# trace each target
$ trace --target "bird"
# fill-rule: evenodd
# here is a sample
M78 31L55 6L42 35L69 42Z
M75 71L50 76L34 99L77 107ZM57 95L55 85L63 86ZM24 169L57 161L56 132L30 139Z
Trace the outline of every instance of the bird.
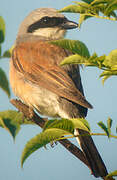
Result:
M23 21L20 26L16 39L10 62L10 83L13 91L16 96L27 105L31 108L36 110L42 115L55 118L63 118L67 119L76 118L85 118L87 114L88 109L92 109L92 105L87 101L85 97L80 74L80 70L78 65L73 65L60 66L61 61L66 57L67 57L73 54L69 51L54 44L51 44L50 41L55 40L63 39L65 37L67 30L78 28L78 24L75 22L70 20L61 13L59 13L56 9L52 8L37 8L30 13ZM90 166L95 177L102 177L106 175L107 171L102 159L97 149L91 136L82 136L82 134L89 133L85 131L80 129L75 129L74 134L79 135L77 139L84 154L87 159Z

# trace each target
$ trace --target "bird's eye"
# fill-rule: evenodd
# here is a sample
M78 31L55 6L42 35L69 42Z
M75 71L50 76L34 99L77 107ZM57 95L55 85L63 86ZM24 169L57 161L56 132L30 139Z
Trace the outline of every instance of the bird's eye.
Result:
M45 16L47 17L42 18L42 20L41 21L46 24L47 23L49 22L49 17Z
M55 17L51 17L45 16L45 17L41 19L40 24L43 26L47 26L45 27L49 26L47 27L53 27L57 25L58 24L57 19L59 19Z

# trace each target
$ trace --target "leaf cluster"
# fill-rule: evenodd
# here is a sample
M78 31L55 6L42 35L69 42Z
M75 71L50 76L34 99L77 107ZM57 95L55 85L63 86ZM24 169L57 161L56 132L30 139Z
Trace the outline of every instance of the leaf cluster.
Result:
M28 157L34 152L38 149L42 148L40 147L45 147L48 143L52 143L61 139L74 137L74 129L77 128L82 129L88 132L90 132L90 128L88 123L85 119L81 118L77 118L79 119L73 119L67 120L69 119L54 120L50 120L46 122L42 132L41 133L37 135L28 142L27 143L23 151L21 160L21 164L23 167L23 164Z
M79 27L80 27L84 20L88 19L92 17L98 18L107 19L115 21L117 20L117 16L116 12L117 8L117 0L82 0L81 2L77 1L74 1L74 4L63 8L60 10L58 11L61 12L78 13L80 14L79 23Z
M95 53L92 55L91 56L87 47L83 42L76 40L63 39L61 40L51 41L52 44L56 44L56 45L64 48L67 49L73 53L74 54L70 56L65 58L61 63L60 65L75 64L82 64L86 66L96 67L104 71L100 74L100 77L103 77L102 83L103 82L104 84L105 80L114 75L117 75L117 49L111 51L107 56L105 55L99 56Z
M53 144L51 143L58 141L62 139L71 138L75 137L74 134L74 129L77 128L82 129L89 133L89 135L101 135L107 136L110 138L112 137L117 138L117 136L112 135L111 132L112 123L112 119L109 118L107 121L107 125L106 126L103 122L99 122L98 125L103 129L104 133L92 133L88 122L84 119L82 118L78 118L76 119L59 119L61 120L56 119L47 121L44 126L43 131L39 134L38 134L34 137L28 141L23 151L21 159L21 163L22 167L25 161L32 153L41 148L46 146L49 143ZM6 129L12 136L14 140L19 131L20 131L22 123L23 124L30 124L34 125L34 123L28 119L24 118L22 113L16 111L8 110L10 111L6 111L0 112L0 125L1 127ZM115 172L109 174L108 177L115 176L116 176L116 171L113 171Z
M99 134L101 133L96 134L92 133L91 135L103 135L108 137L108 138L112 137L113 138L117 138L117 136L112 134L111 130L113 122L113 120L109 117L107 120L107 124L105 124L105 123L101 121L97 123L99 127L103 130L105 134ZM117 132L117 126L116 128L116 134Z
M74 129L77 128L85 130L85 131L90 133L90 135L101 135L108 136L108 138L117 138L117 136L112 134L111 131L112 123L112 119L110 118L108 118L107 123L107 125L102 122L102 121L98 123L99 127L105 132L103 133L92 133L89 125L88 121L82 118L73 119L59 119L61 120L56 119L50 120L45 123L44 127L42 132L30 140L29 141L26 145L22 154L22 166L24 162L33 152L34 152L42 147L44 147L49 143L51 143L57 141L61 139L71 138L75 137L74 134ZM6 111L0 112L0 125L1 127L6 129L12 136L15 141L16 136L19 132L21 128L21 125L29 124L34 125L34 123L30 120L26 118L24 118L22 113L16 111L10 110Z

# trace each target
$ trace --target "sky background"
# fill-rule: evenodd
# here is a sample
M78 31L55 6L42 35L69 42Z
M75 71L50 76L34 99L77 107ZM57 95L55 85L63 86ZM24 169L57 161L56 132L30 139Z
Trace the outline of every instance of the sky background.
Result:
M20 159L22 151L27 141L41 131L40 127L27 125L23 127L19 133L16 138L16 143L13 142L12 138L6 130L0 128L0 180L10 180L8 179L16 180L40 180L38 179L47 180L62 180L66 179L69 180L73 179L86 180L93 180L95 179L90 173L89 169L82 163L76 158L68 152L59 144L52 149L49 145L47 151L43 148L37 151L30 156L27 160L24 165L24 169L21 169L20 164ZM117 77L113 77L107 80L103 86L100 78L99 77L101 71L96 68L87 67L81 71L82 81L84 88L85 94L89 102L93 105L94 109L89 111L87 118L91 126L93 132L102 132L96 123L100 121L106 122L107 118L110 117L113 119L113 131L115 134L115 128L117 124L116 120L117 118L117 105L116 101L117 97ZM117 23L104 20L92 18L84 22L80 30L77 29L69 31L66 38L73 39L77 39L84 42L87 46L91 54L95 52L99 55L108 54L112 50L117 48L117 38L116 34L117 30ZM14 0L0 0L0 15L2 15L5 20L6 24L6 39L3 45L3 51L9 49L13 44L15 40L19 25L25 17L33 10L37 8L44 7L51 7L59 9L72 3L72 0L29 0L22 0L18 1ZM113 139L109 140L105 137L94 137L95 142L102 157L106 165L109 172L117 169L117 140ZM8 109L15 109L10 103L5 93L0 89L0 112ZM9 69L9 59L1 60L0 65L8 75ZM66 14L67 17L72 20L78 22L79 16L72 14ZM14 97L12 93L12 98Z

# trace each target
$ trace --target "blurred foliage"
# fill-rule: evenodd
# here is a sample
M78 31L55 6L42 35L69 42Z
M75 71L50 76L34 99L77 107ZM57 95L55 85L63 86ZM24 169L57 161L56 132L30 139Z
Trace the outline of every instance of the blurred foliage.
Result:
M2 16L0 16L0 44L4 42L5 38L5 24L4 20Z
M34 123L26 118L22 116L24 115L20 112L19 112L12 110L8 110L6 111L0 112L0 127L5 128L12 136L14 140L19 131L21 127L20 127L23 123L23 125L26 124L30 124L34 125Z
M2 53L2 43L4 43L5 39L5 22L2 16L0 16L0 60L3 58L9 58L11 55L11 53L8 49L7 51L3 53L3 56ZM8 96L9 98L10 96L10 92L9 83L6 75L3 69L0 67L0 87Z
M114 171L110 173L106 176L106 180L108 180L108 178L117 176L117 170L115 171Z
M2 69L1 67L0 70L0 89L1 87L4 91L4 93L5 91L8 96L9 98L10 96L10 92L9 83L7 77L5 73Z

